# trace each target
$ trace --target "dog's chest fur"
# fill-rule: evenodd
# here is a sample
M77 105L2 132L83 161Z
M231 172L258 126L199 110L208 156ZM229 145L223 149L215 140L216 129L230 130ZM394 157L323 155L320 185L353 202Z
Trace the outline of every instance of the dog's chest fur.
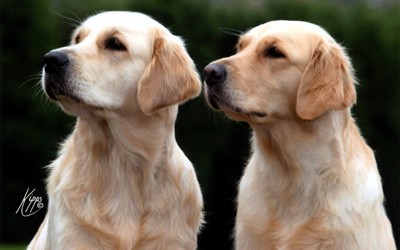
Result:
M119 145L103 145L93 141L89 144L90 139L75 131L65 143L58 159L53 163L48 185L50 201L49 207L50 221L50 230L54 229L59 231L57 239L52 239L60 242L53 245L86 244L89 248L96 247L127 249L148 249L140 242L151 242L152 237L160 244L167 244L159 238L168 238L171 231L171 225L181 223L181 228L186 228L187 217L193 217L192 225L199 223L201 206L200 196L192 203L185 203L186 194L181 189L182 180L186 178L192 178L190 161L178 161L172 164L160 156L166 152L160 152L159 161L149 162L139 155L131 151L121 149ZM178 151L178 159L185 156L172 145L170 149ZM189 229L186 231L193 231L191 235L196 236L196 230ZM190 243L194 239L185 239Z
M281 133L279 139L272 143L270 137L256 133L253 142L253 152L240 183L238 203L237 228L237 234L242 234L244 239L248 238L248 245L241 245L238 249L264 249L268 246L272 249L350 249L368 249L375 244L371 239L375 239L380 233L384 235L387 219L382 205L383 195L379 177L373 157L373 153L363 140L354 124L350 121L343 130L338 130L329 136L322 137L324 141L318 139L317 132L313 138L308 138ZM292 138L301 138L293 142ZM240 243L246 244L246 240ZM353 148L358 150L349 150Z

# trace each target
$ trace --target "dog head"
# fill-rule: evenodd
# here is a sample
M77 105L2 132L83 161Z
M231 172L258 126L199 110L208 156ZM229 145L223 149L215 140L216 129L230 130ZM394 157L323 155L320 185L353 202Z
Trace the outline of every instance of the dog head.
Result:
M43 88L50 99L59 103L68 114L79 116L84 116L97 110L137 109L146 115L150 115L166 107L181 103L199 94L201 87L200 81L193 62L186 51L182 40L178 37L171 34L166 28L146 15L132 12L121 12L116 11L100 13L87 19L74 31L70 46L52 50L43 57L45 63L42 80Z
M210 106L215 109L223 111L234 120L242 120L252 123L264 123L274 119L295 119L312 120L329 111L342 109L352 106L356 100L353 71L350 61L343 49L326 31L316 25L298 21L272 21L256 27L240 37L235 55L212 62L204 69L205 79L205 94Z

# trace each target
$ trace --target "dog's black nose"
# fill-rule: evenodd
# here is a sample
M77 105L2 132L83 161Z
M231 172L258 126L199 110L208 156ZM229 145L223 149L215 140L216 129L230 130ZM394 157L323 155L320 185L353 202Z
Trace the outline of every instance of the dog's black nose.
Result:
M56 52L50 52L44 55L44 68L46 73L55 73L66 68L68 66L69 62L68 56L64 53L54 51Z
M226 79L226 74L227 74L225 66L221 64L215 63L211 63L213 64L210 64L204 68L203 72L205 76L205 81L207 85L211 87L212 86L222 82Z

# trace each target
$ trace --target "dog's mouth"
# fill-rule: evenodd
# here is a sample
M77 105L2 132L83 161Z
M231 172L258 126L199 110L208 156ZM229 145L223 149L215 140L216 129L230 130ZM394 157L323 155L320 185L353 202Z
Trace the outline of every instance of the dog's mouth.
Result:
M65 97L71 99L76 102L80 104L85 104L85 103L82 98L73 93L73 91L66 87L65 88L66 84L58 80L53 78L51 75L47 74L45 75L44 84L44 90L49 99L53 101L62 101L59 99L63 99L63 97Z
M57 103L68 113L74 115L78 115L82 112L71 112L71 110L85 110L93 112L103 111L107 109L106 108L91 104L87 102L80 96L74 93L74 89L68 84L62 81L58 81L57 78L52 77L51 75L45 74L43 82L44 91L49 99Z
M245 116L251 118L263 118L267 117L267 113L262 112L258 111L249 111L234 105L229 101L227 101L227 98L222 98L211 91L208 91L207 95L207 99L211 107L216 110L220 110L223 111L229 115L232 115L236 117L235 113L236 114L243 116Z

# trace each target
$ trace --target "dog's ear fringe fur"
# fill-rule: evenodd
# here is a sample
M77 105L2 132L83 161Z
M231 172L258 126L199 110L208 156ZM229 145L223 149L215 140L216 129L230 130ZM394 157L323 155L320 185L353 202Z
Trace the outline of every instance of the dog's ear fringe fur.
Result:
M297 102L296 111L299 117L305 120L312 120L329 111L343 109L352 106L356 101L356 95L355 86L356 82L353 69L350 60L343 49L338 44L334 43L329 44L325 41L320 41L314 52L313 57L302 76L297 94Z
M152 60L146 69L139 82L138 91L138 102L141 109L146 115L150 115L161 109L172 105L181 103L200 94L201 88L200 79L193 62L186 50L182 41L177 37L167 37L162 35L158 35L154 43L154 47Z

